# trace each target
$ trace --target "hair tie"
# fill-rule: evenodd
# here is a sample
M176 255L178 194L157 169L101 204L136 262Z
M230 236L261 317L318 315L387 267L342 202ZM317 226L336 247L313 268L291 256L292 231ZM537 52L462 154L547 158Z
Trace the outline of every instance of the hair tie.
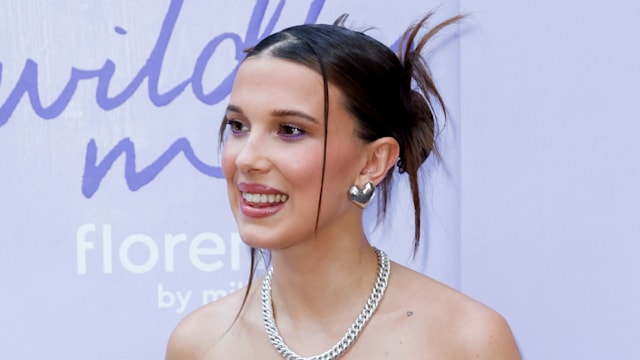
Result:
M402 174L406 172L406 165L404 160L403 157L399 157L399 158L396 163L396 165L398 168L399 173Z

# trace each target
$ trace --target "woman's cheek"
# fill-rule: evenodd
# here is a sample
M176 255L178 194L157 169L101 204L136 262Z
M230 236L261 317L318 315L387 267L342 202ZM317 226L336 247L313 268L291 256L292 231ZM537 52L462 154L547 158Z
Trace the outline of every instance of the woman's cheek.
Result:
M222 157L221 161L222 169L224 175L227 180L230 180L233 175L235 168L235 157L234 153L233 144L226 143L224 146L222 153Z

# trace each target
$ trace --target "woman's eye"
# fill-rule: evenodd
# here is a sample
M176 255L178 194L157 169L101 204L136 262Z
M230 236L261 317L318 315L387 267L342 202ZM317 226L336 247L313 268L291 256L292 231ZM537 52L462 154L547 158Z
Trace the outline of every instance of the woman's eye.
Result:
M285 137L289 138L293 138L301 136L305 134L305 130L299 127L292 125L285 124L280 126L279 134Z
M227 122L228 126L232 133L237 134L243 133L249 131L248 126L238 120L230 119L231 120L227 120Z

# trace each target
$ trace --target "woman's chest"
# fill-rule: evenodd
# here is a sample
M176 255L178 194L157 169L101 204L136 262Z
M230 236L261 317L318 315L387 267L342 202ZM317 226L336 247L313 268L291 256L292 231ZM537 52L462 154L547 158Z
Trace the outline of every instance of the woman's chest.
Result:
M348 360L405 359L441 359L456 358L445 335L434 333L427 327L412 323L403 319L381 317L375 321L371 321L357 339L350 344L349 348L340 359ZM260 326L254 326L250 329L238 329L227 334L207 355L203 360L213 360L230 358L239 360L250 359L280 360L284 358L276 349L277 344L271 342L265 330ZM300 350L308 345L305 341L314 342L314 336L312 332L295 337L299 341L291 343L283 339L289 349L304 357L310 357L322 352L305 352ZM336 343L326 344L326 350Z

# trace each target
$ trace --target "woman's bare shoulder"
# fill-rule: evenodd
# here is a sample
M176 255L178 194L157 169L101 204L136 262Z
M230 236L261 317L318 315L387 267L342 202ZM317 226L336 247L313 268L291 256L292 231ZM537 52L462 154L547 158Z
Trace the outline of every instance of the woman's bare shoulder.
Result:
M395 278L390 279L390 288L396 281L394 294L391 298L394 305L406 311L406 319L412 318L413 334L424 334L432 339L437 338L439 344L448 344L443 347L443 351L457 351L456 356L478 359L521 359L519 352L510 328L505 319L497 312L485 305L440 282L398 264L394 264Z
M459 320L460 341L464 344L469 358L480 359L510 359L519 360L521 357L515 340L509 325L505 319L497 312L481 304L469 308Z
M241 289L221 299L203 306L193 311L180 321L171 334L168 343L166 353L166 360L180 360L199 359L206 358L205 354L207 354L231 327L234 322L239 311L245 294L245 289Z

